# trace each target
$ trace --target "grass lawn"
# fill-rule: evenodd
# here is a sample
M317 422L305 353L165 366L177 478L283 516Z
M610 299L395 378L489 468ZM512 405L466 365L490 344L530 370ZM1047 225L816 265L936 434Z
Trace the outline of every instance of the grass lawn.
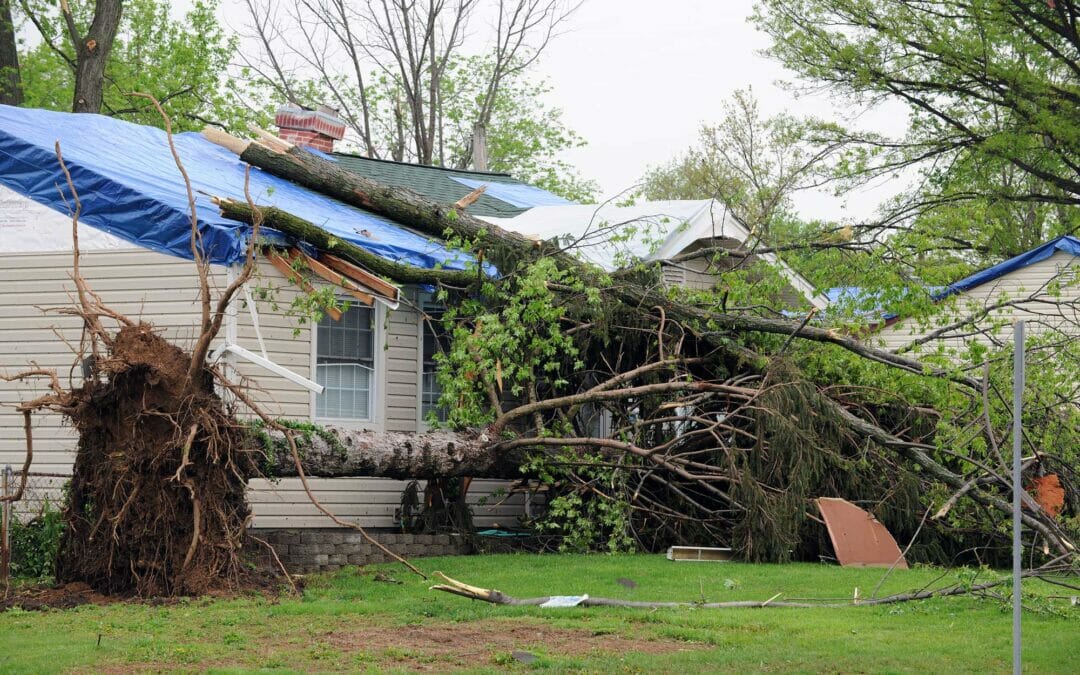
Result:
M1007 672L1011 667L1011 613L993 600L957 597L875 607L792 609L677 609L637 610L606 608L541 609L498 606L426 590L429 584L399 567L387 565L309 578L303 598L193 599L172 605L118 604L42 612L11 611L0 614L0 672L165 670L249 671L468 670L544 669L629 672L650 671ZM784 598L850 598L856 586L868 597L884 570L850 569L812 564L766 565L667 562L662 556L499 555L418 560L423 570L441 570L462 581L523 597L552 594L576 594L645 600L763 600L782 592ZM1053 611L1024 614L1026 672L1076 672L1080 667L1080 609L1039 597L1069 592L1037 581L1026 581L1033 604ZM944 573L939 569L895 570L879 593L917 589ZM633 580L635 589L619 584L618 579ZM950 571L940 583L956 581Z

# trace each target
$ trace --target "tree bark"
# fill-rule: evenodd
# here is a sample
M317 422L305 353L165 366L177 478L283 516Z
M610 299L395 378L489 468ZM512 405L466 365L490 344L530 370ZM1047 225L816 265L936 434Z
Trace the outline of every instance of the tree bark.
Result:
M493 478L521 478L520 466L526 454L521 451L495 452L496 445L482 432L456 432L441 430L421 434L356 430L330 426L321 428L319 432L296 432L295 437L306 475L317 477L377 477L409 480L462 476ZM298 474L286 441L280 432L268 432L261 440L267 456L262 468L268 477L292 477Z
M104 77L108 58L120 23L122 8L122 0L96 0L94 16L90 28L85 36L72 35L77 55L75 77L75 85L72 110L77 113L86 112L99 114L103 101ZM70 10L65 2L63 6L65 12L70 18Z
M0 0L0 104L18 106L23 103L23 96L16 38L10 0Z

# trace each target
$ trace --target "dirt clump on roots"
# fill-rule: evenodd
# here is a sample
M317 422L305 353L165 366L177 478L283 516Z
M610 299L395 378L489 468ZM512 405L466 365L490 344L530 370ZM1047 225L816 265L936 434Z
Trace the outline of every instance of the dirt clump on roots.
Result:
M81 388L71 391L73 404L64 412L80 436L64 516L66 526L58 555L57 580L60 584L80 582L95 591L111 595L166 596L203 594L243 587L247 572L239 554L250 512L245 493L247 479L257 473L247 435L214 389L213 372L201 367L191 379L191 355L162 337L147 323L122 327L93 365L93 372Z

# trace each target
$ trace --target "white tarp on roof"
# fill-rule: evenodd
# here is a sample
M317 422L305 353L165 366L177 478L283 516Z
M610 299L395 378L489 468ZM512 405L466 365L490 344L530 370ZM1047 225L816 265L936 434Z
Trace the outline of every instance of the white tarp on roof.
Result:
M66 252L72 251L72 222L70 216L57 212L5 187L0 185L0 254ZM137 249L137 246L96 228L79 225L79 243L81 251Z
M728 236L742 240L747 232L721 211L716 212L717 203L712 200L684 200L647 202L626 206L612 204L543 206L535 207L513 218L482 218L506 229L537 239L560 238L573 245L574 252L585 259L608 270L612 270L635 260L647 260L671 256L671 249L681 250L701 236L693 236L704 223L716 231L715 236Z
M659 260L675 256L697 241L704 239L728 239L743 243L750 237L749 232L730 215L723 204L715 200L672 200L620 205L613 204L537 206L513 218L481 217L485 221L529 237L544 240L557 238L582 258L610 271L640 260ZM815 307L824 308L829 301L817 293L812 285L774 255L766 253L760 256L763 260L778 267L794 288L804 295Z

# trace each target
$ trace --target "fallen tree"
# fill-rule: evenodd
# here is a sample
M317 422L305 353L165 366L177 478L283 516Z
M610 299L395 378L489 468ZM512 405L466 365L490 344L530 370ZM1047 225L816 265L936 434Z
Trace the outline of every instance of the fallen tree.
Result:
M445 237L498 267L502 276L481 302L455 314L460 338L472 343L446 359L448 369L472 384L477 416L493 439L512 428L514 438L491 441L500 452L511 450L567 467L604 466L645 482L599 489L612 479L568 473L577 490L618 501L630 496L624 507L668 534L652 543L690 537L736 542L747 557L765 559L782 558L803 536L798 534L811 493L870 499L906 486L907 494L886 521L895 530L910 531L923 493L936 483L981 507L1009 513L1007 470L1000 468L973 491L967 467L980 461L936 446L926 407L912 406L891 422L888 411L909 406L903 399L870 401L847 390L839 395L801 380L796 368L776 362L792 341L834 346L862 359L923 378L942 381L970 402L979 402L985 384L962 369L936 365L875 348L845 333L785 318L736 311L682 298L661 287L654 270L642 268L614 279L580 262L557 241L537 242L481 221L453 207L435 204L408 190L388 188L265 134L260 141L225 140L244 161L309 188L392 219L432 237ZM566 385L552 388L537 362L537 350L501 355L481 344L506 338L483 329L506 318L490 308L518 304L532 266L545 263L543 292L530 287L528 301L546 302L559 311L547 317L559 324L542 349L565 349L556 369ZM363 265L369 253L328 236L311 223L275 209L261 209L267 226ZM459 303L482 286L482 276L447 279L443 270L401 270L383 264L382 273L399 281L437 284ZM1061 554L1075 549L1068 534L1029 499L1024 521ZM601 409L623 423L601 438L581 428L576 417L588 406ZM518 380L515 396L524 396L524 403L504 408L503 358L530 371ZM825 475L869 458L871 469L860 474L861 485ZM221 200L224 216L251 223L251 205ZM501 474L523 460L516 458L485 467L470 465L479 475ZM694 367L662 367L671 355L695 360ZM484 457L485 448L471 447L469 458ZM586 365L591 382L574 372ZM782 337L779 343L745 336ZM612 333L622 341L613 356Z

